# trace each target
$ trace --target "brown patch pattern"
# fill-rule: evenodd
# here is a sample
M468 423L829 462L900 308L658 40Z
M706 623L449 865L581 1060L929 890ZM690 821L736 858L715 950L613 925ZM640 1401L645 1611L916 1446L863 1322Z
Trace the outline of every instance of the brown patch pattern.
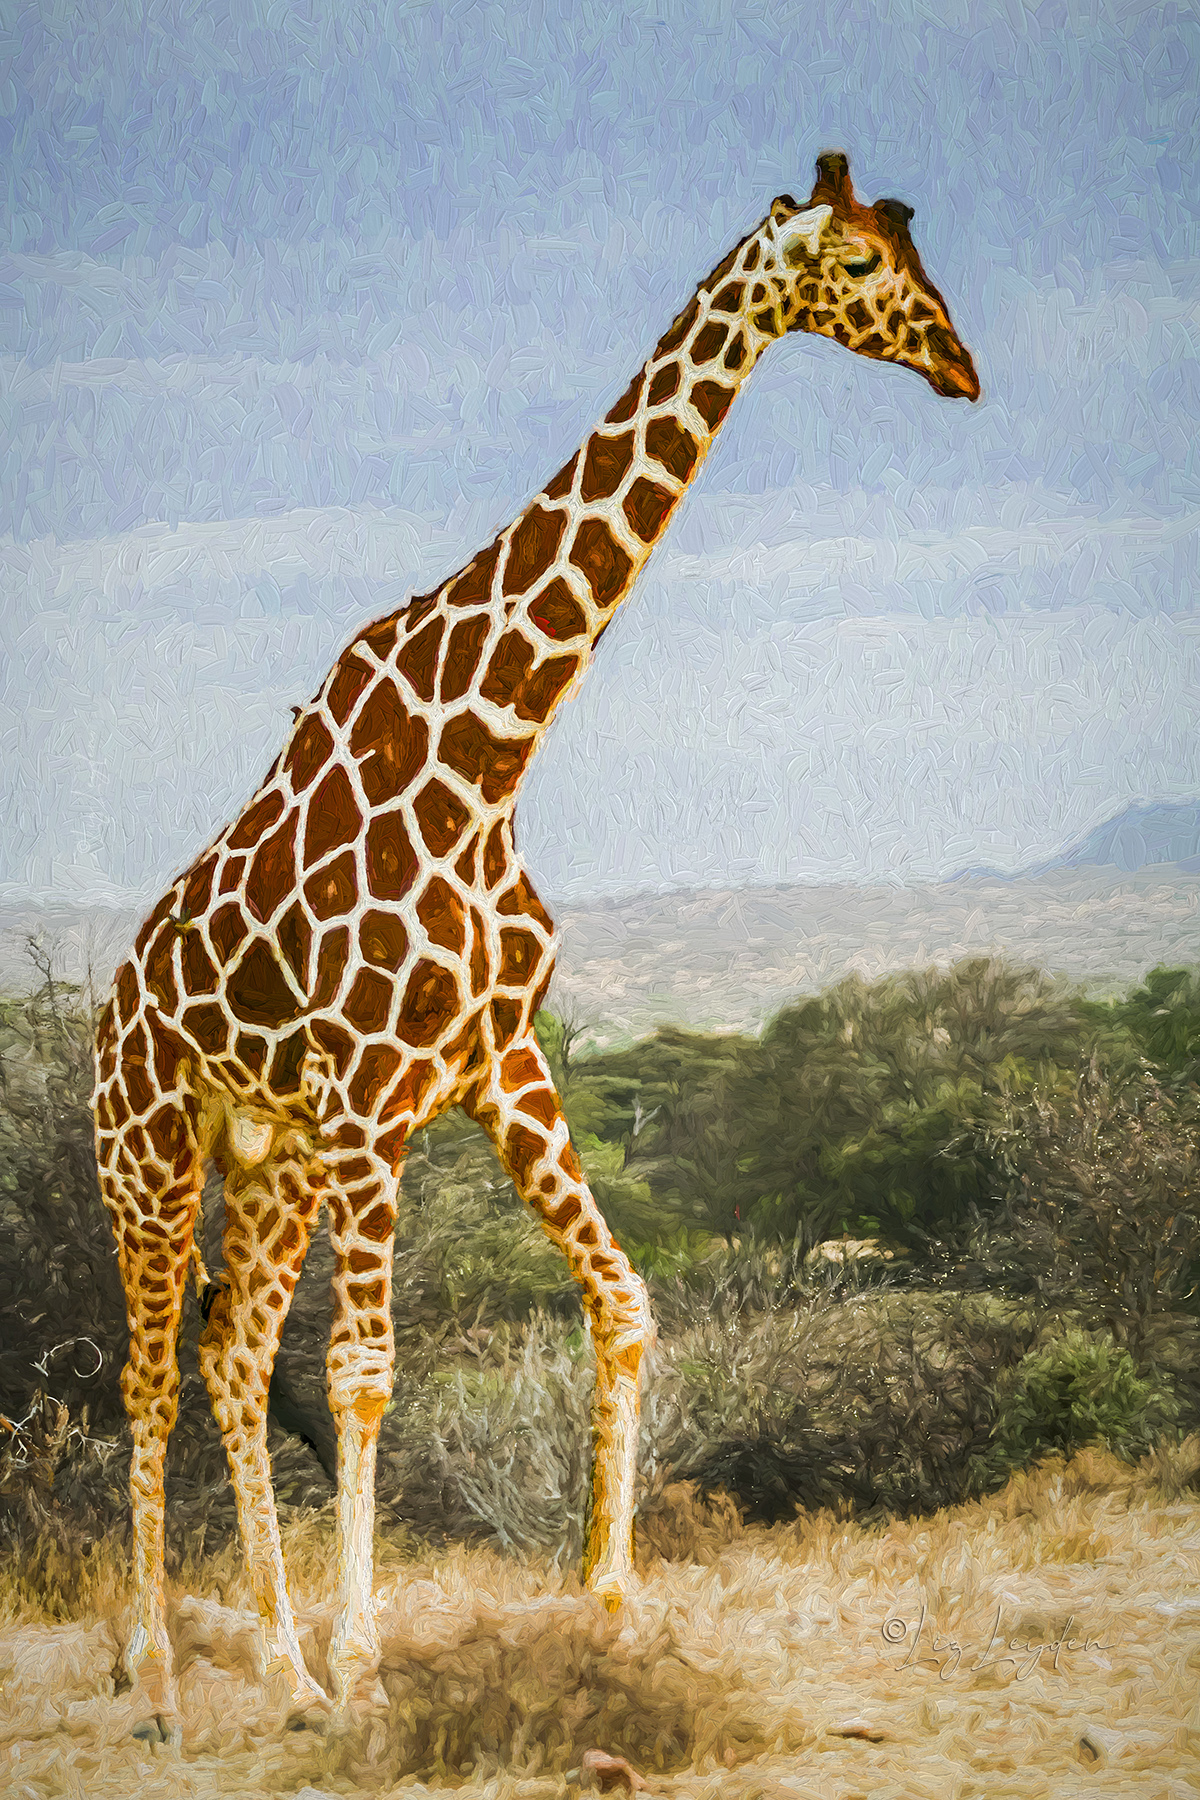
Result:
M334 850L357 837L361 827L356 795L348 773L342 766L335 764L316 788L309 802L306 823L304 858L305 868L310 867Z
M690 401L704 421L710 432L715 432L722 422L734 397L735 390L710 380L694 383L689 395Z
M533 737L514 740L496 738L475 714L466 712L450 720L443 726L439 744L439 759L448 768L465 780L479 787L486 802L491 806L515 790L534 746Z
M656 541L676 500L675 494L640 476L633 484L623 503L623 509L632 528L641 539L648 544Z
M582 609L561 577L555 577L530 604L530 617L538 628L557 641L568 641L583 635L586 630L586 621Z
M522 595L551 566L568 523L563 511L549 511L535 504L525 514L513 532L503 579L504 594Z
M646 433L646 448L648 453L680 481L687 481L694 470L698 456L698 447L693 436L671 416L650 421Z
M487 550L476 556L466 569L450 586L447 593L447 601L450 606L464 608L483 605L489 600L500 551L500 540L496 539Z
M491 617L485 613L459 622L453 629L450 635L441 682L441 696L444 703L462 698L467 692L476 672L482 646L491 628Z
M655 406L665 403L678 391L680 383L680 371L677 363L672 363L657 371L651 383L648 399L650 405Z
M331 715L339 725L344 724L370 681L373 672L370 666L351 651L343 655L338 664L327 693L327 704Z
M632 564L627 554L615 541L607 527L601 519L586 518L578 526L570 553L570 560L586 577L597 605L606 607L616 602L625 586Z
M615 437L596 435L587 444L580 498L587 504L609 497L615 493L632 465L634 454L634 437L631 431Z
M425 785L413 802L413 809L423 842L432 855L439 857L447 855L459 840L470 816L465 805L444 783L434 778Z
M404 644L396 656L396 670L410 685L418 699L428 704L434 699L438 656L446 622L438 616Z
M605 416L605 423L615 424L624 423L632 418L638 407L645 378L643 370L634 378L625 392Z

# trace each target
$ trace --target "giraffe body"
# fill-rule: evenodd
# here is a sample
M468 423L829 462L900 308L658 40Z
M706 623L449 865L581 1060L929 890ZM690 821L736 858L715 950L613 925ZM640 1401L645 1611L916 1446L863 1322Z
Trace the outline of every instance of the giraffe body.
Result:
M571 1262L596 1348L593 1491L584 1567L590 1587L614 1605L630 1585L640 1361L653 1329L645 1286L611 1236L584 1180L533 1024L551 976L553 927L513 846L513 805L533 750L653 548L749 373L772 340L795 328L829 335L871 357L909 363L941 393L977 397L975 372L917 258L899 202L864 208L853 198L843 157L823 157L807 208L785 198L706 280L597 430L512 525L443 587L364 629L339 659L252 802L161 899L144 924L98 1028L95 1107L102 1192L113 1219L129 1312L131 1353L122 1384L133 1432L135 1628L126 1651L143 1736L170 1734L176 1706L162 1603L163 1463L178 1392L175 1346L206 1161L214 1158L226 1179L225 1284L209 1289L200 1358L230 1460L245 1550L264 1625L264 1669L281 1673L295 1717L315 1721L329 1706L302 1663L284 1575L265 1440L267 1385L288 1307L322 1203L335 1249L335 1315L328 1360L330 1401L339 1439L339 1612L329 1659L338 1701L372 1700L378 1652L371 1593L374 1464L379 1425L392 1388L391 1255L399 1173L411 1133L456 1103L485 1127L518 1191Z

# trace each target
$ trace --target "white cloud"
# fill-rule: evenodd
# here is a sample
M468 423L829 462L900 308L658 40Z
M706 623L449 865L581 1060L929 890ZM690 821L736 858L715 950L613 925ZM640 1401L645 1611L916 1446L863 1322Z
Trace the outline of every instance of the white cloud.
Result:
M0 876L41 892L142 892L188 857L245 798L278 749L291 704L312 692L351 631L457 567L454 544L420 518L334 508L271 519L151 527L94 542L0 546L0 712L12 722L0 744L12 781L6 829L0 833Z

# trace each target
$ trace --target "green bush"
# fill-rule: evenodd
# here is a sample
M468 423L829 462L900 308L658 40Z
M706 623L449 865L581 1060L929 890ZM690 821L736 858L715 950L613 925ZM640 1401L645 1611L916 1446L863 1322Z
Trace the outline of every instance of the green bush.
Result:
M1078 994L1039 971L977 957L945 970L906 971L869 984L854 976L780 1011L757 1040L735 1034L703 1034L669 1027L627 1050L575 1060L567 1114L593 1086L590 1130L627 1146L629 1175L648 1183L657 1203L674 1207L681 1223L732 1238L752 1229L783 1243L799 1236L805 1248L841 1232L867 1237L880 1231L915 1246L951 1227L992 1199L992 1170L988 1137L1011 1099L1036 1087L1050 1094L1070 1085L1092 1038L1114 1039L1121 1020L1087 1013Z
M1161 1375L1139 1376L1131 1355L1108 1334L1071 1329L1062 1336L1027 1352L1002 1388L991 1457L999 1473L1025 1465L1041 1452L1055 1450L1068 1453L1088 1445L1101 1444L1128 1461L1143 1455L1176 1420L1179 1410L1168 1379Z
M1200 968L1158 966L1149 972L1143 984L1122 1001L1090 1008L1096 1018L1124 1029L1164 1081L1184 1088L1195 1085L1200 1075Z

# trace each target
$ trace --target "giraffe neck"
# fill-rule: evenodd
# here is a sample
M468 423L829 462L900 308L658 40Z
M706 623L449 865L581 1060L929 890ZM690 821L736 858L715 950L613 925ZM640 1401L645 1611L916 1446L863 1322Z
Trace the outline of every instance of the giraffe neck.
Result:
M515 793L533 751L562 700L577 685L597 641L636 580L713 442L743 381L784 324L776 309L777 287L764 274L771 250L768 219L704 280L625 392L568 463L497 538L444 586L369 628L335 666L325 692L333 692L357 660L392 661L425 700L455 714L441 733L442 748L488 765L492 805Z

